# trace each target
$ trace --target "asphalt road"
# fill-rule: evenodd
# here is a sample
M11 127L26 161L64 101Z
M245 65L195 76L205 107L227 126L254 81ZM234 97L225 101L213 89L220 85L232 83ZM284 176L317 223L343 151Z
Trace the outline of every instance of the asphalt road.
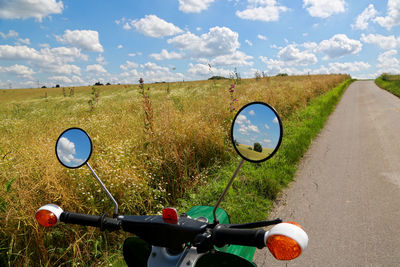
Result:
M282 195L270 217L299 222L309 235L309 247L298 259L287 262L281 262L274 259L267 249L257 250L254 262L260 266L400 266L400 99L376 86L373 81L357 81L352 84L343 95L342 99L319 135L314 141L302 161L294 182L290 186Z

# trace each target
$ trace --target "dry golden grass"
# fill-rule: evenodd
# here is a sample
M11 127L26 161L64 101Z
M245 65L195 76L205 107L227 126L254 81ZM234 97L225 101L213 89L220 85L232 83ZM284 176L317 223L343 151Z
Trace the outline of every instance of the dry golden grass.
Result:
M231 80L176 83L165 84L149 84L153 114L153 132L149 133L144 127L145 120L141 97L137 85L101 86L99 102L92 113L88 104L92 87L74 87L74 97L63 96L62 88L19 90L0 90L0 264L21 265L50 265L94 262L105 258L94 251L106 247L108 242L101 235L95 234L93 229L83 230L79 227L65 226L49 230L39 227L33 217L37 208L48 203L56 203L66 210L99 215L106 211L111 212L113 207L87 169L69 170L61 166L55 156L55 143L59 134L68 127L82 127L92 138L94 149L90 163L121 205L121 213L140 214L158 212L166 204L173 205L175 199L181 196L186 189L202 181L208 169L224 162L234 153L229 139L230 127L234 114L229 111L230 99L229 89ZM293 76L243 80L235 89L239 107L251 101L263 101L272 105L284 119L299 108L305 106L313 98L324 93L349 77L345 75L319 75L315 76ZM123 235L112 234L116 243Z

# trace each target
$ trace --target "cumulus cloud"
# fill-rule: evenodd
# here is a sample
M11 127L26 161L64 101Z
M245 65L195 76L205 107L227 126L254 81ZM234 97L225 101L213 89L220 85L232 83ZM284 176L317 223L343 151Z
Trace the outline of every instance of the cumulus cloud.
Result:
M249 46L253 46L253 43L250 41L246 39L245 41Z
M22 65L16 64L12 66L4 67L0 66L0 72L9 74L13 74L24 78L32 78L32 76L35 72L30 68L27 68L29 67Z
M127 60L125 64L121 65L120 66L121 69L124 70L134 69L138 67L139 65L137 63Z
M367 34L369 35L362 34L361 38L361 42L362 41L366 43L378 45L381 48L387 50L396 48L400 46L400 37L395 37L394 35L386 36L379 34Z
M167 41L169 44L173 44L176 48L180 49L190 55L194 57L212 57L221 55L232 54L240 45L238 41L238 33L234 32L230 29L226 27L220 27L216 27L210 28L209 32L198 36L189 32L177 36L172 38Z
M343 73L356 72L361 71L370 67L370 64L366 62L358 61L354 61L356 62L347 62L341 63L339 62L329 63L329 73Z
M210 62L212 66L249 66L253 65L253 62L251 61L254 57L247 55L244 53L240 51L235 51L231 54L230 54L218 56L211 60Z
M318 45L317 51L326 54L325 59L331 59L341 57L348 54L356 54L360 52L362 48L361 42L357 40L350 39L344 34L337 34L328 40L324 40Z
M107 72L103 66L99 64L94 64L92 65L88 65L86 68L86 72L103 73L107 73Z
M263 40L267 40L267 37L263 35L259 34L257 36L258 39Z
M381 26L389 30L393 27L399 25L400 25L400 0L388 0L387 9L387 15L383 17L376 17L373 21L377 23Z
M275 117L272 122L276 124L279 124L279 122L277 118L278 117Z
M64 6L62 1L57 2L56 0L2 0L0 2L0 19L21 19L34 18L40 21L51 14L61 14L63 10Z
M316 56L312 53L308 51L301 51L297 48L295 44L290 44L278 52L278 58L285 62L288 65L307 65L314 64L318 61L317 60Z
M355 24L353 24L351 25L353 29L356 29L363 30L367 29L369 22L370 21L377 15L377 11L375 9L373 4L370 4L356 19Z
M243 19L268 22L275 21L279 21L279 16L281 12L285 12L289 10L287 7L279 5L276 0L248 0L248 5L246 10L240 11L236 11L236 16Z
M208 8L212 2L213 3L215 0L179 0L179 10L185 13L199 13L204 10L208 9Z
M18 37L19 34L17 34L19 33L13 30L9 30L7 34L6 34L2 32L0 32L0 36L4 39L13 38Z
M334 14L341 13L345 12L346 4L344 0L303 0L303 8L305 8L312 17L327 18Z
M400 63L398 59L397 58L397 50L392 49L382 53L378 55L377 61L379 62L377 65L378 68L380 73L399 73L400 71Z
M183 32L181 29L173 24L166 21L160 18L155 15L146 15L145 17L139 20L129 20L124 24L123 28L127 30L134 28L139 32L147 36L152 37L158 38L175 35Z
M70 166L78 166L80 165L85 161L82 159L75 158L76 151L75 148L75 144L66 138L65 137L61 137L58 142L57 145L57 154L60 159L65 165Z
M62 37L58 36L57 35L56 39L61 42L69 44L75 47L80 48L86 51L100 52L104 52L103 47L100 43L99 39L99 35L97 31L89 30L66 30Z
M214 68L210 69L208 64L201 64L203 63L194 64L190 63L187 72L188 73L192 75L192 78L202 78L216 75L226 77L230 77L228 76L232 73L230 71L222 68Z
M150 54L150 57L156 60L163 60L176 59L180 59L184 56L183 55L182 53L173 52L169 52L165 49L162 49L161 53L156 53Z

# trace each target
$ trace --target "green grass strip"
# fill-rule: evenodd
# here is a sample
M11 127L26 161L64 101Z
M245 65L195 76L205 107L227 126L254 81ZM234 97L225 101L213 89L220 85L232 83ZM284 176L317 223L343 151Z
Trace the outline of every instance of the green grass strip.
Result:
M387 75L385 76L381 76L376 79L375 82L379 87L397 96L398 97L400 97L400 80L387 80L384 78L388 76Z
M299 162L313 140L323 127L328 117L332 112L339 101L343 93L353 80L349 79L325 94L313 99L308 106L299 110L287 119L283 121L283 138L281 147L274 157L264 163L256 164L247 162L246 161L224 199L221 205L229 214L232 222L239 223L266 219L274 200L282 189L287 186L293 180ZM184 197L178 201L180 212L184 212L196 205L214 205L222 192L241 158L235 157L226 165L221 167L211 175L207 183L186 193Z

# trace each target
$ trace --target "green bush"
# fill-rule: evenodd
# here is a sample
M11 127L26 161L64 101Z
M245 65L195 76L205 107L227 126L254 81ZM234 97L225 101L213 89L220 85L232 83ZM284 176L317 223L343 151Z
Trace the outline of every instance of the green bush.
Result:
M255 144L254 142L254 149L253 150L258 152L262 152L262 147L260 143L256 142Z

